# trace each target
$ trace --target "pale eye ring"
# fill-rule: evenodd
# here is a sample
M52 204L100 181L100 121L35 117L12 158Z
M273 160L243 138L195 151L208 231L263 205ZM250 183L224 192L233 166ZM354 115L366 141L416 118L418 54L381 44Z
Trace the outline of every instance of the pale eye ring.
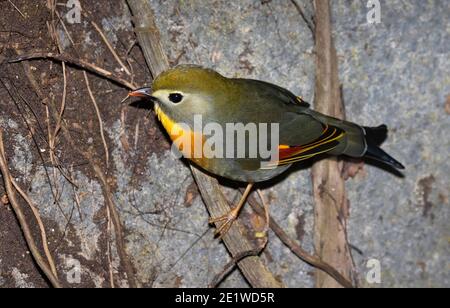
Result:
M170 94L169 95L169 99L171 102L176 104L181 102L183 99L183 95L180 93L172 93Z

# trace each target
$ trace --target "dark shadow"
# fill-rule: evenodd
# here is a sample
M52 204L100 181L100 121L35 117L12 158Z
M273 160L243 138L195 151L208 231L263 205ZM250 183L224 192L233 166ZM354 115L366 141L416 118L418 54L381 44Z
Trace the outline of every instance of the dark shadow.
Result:
M130 103L127 104L130 106L138 109L153 110L154 103L150 100L142 99L138 99L140 100L133 101Z

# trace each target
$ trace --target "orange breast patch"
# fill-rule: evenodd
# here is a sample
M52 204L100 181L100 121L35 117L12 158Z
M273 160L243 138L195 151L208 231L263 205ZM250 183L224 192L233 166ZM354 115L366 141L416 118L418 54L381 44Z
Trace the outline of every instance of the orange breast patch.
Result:
M182 154L186 158L193 160L201 165L202 165L202 161L206 161L203 156L203 146L205 142L205 138L201 132L195 132L190 129L188 125L178 123L173 120L166 114L162 110L156 103L155 106L155 113L157 114L158 118L169 135L170 138L175 145Z

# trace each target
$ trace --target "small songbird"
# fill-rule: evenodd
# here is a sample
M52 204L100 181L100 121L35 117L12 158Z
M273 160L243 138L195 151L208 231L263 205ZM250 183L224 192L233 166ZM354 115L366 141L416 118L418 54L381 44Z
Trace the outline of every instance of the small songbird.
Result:
M200 137L200 146L205 146L207 139L203 131L196 126L195 120L201 114L203 123L215 123L226 132L229 123L255 124L246 128L257 128L258 141L252 143L250 137L244 139L245 153L256 152L252 147L259 147L263 144L270 144L270 140L261 140L261 136L269 139L274 131L278 133L275 160L257 155L252 157L235 155L219 157L203 155L191 155L194 149L186 149L186 145L178 147L184 156L196 165L214 175L248 184L244 194L237 206L224 216L210 219L210 223L223 222L215 233L223 236L237 217L255 183L269 180L287 170L293 163L311 158L320 154L341 155L360 158L367 157L380 161L396 169L404 169L403 165L382 150L379 145L387 136L387 126L366 127L328 116L312 110L304 100L285 89L276 85L258 80L227 78L212 70L193 65L180 65L161 74L155 79L151 88L141 88L129 93L129 96L149 98L153 101L155 111L173 142L182 134L191 138ZM261 130L275 123L278 127L271 132L263 134ZM228 145L225 141L216 143L216 147ZM235 149L231 154L237 154Z

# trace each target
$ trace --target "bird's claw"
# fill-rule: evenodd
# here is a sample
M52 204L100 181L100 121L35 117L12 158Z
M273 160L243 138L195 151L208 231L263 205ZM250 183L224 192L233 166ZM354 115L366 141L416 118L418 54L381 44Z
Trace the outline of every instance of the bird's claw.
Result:
M229 230L236 219L237 215L234 210L231 210L230 212L225 215L215 218L210 218L208 223L213 224L223 222L216 230L214 234L214 236L218 236L218 238L220 241L223 237Z

